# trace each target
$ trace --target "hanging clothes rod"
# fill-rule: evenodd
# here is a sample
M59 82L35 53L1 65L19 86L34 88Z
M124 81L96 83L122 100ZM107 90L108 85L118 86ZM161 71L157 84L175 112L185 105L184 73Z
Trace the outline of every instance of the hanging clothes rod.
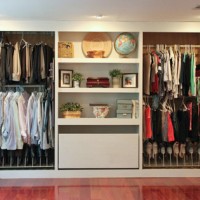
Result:
M172 45L158 44L156 45L143 45L143 48L148 47L152 48L151 47L153 48L157 46L157 45L161 46L159 45L164 45L166 47L173 47L174 45L178 45L176 46L184 48L187 47L185 48L190 47L200 48L200 45L189 45L191 44L180 45L176 44Z

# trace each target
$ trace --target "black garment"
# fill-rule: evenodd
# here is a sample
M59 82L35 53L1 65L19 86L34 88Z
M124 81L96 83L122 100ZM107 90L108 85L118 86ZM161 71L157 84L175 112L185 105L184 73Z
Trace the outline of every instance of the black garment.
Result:
M53 61L54 53L52 48L47 45L45 45L43 46L44 58L45 64L46 76L49 76L50 74L50 70L49 72L50 67L50 63L54 62Z
M188 137L189 129L189 113L186 109L186 111L180 110L178 110L177 114L179 125L179 142L184 143L186 142L186 138Z
M199 140L198 135L198 107L196 103L192 103L192 130L190 131L189 132L188 136L191 140L193 142L198 142L198 138Z
M6 52L6 64L5 75L6 83L8 83L12 81L13 65L13 57L14 49L13 45L9 44L7 44L6 46L5 44Z
M153 136L153 140L154 140L159 143L162 142L161 127L161 112L158 108L157 110L152 110L152 126Z
M183 96L188 96L189 89L190 85L190 81L191 67L191 57L189 55L185 55L185 63L183 59L183 84L182 82L183 88Z
M5 85L6 81L5 77L6 63L6 52L7 50L5 46L2 46L1 49L1 56L0 71L0 83L1 85Z
M39 72L41 72L40 68L41 70L40 62L41 64L40 59L40 45L34 45L31 58L31 66L32 70L31 71L31 78L30 82L33 83L40 83L41 81L41 73Z
M20 55L21 69L21 80L23 83L26 82L26 47L27 46L23 45L21 46L20 47Z

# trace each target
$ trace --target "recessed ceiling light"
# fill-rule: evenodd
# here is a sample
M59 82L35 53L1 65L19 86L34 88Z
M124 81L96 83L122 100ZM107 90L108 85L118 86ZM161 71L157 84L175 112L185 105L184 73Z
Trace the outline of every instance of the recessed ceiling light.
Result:
M103 15L96 15L96 19L102 19L103 17Z

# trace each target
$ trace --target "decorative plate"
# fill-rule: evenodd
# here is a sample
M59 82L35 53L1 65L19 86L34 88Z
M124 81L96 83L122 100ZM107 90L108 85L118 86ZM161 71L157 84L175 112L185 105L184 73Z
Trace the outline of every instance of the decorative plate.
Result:
M93 51L98 52L103 51L104 53L103 57L108 57L110 54L112 50L112 42L108 34L100 32L92 32L87 34L82 42L82 50L85 56L90 57L88 54L88 52L92 52Z
M125 32L120 34L119 34L116 39L114 43L114 47L117 53L121 55L128 55L134 51L136 47L136 40L132 34L130 33Z

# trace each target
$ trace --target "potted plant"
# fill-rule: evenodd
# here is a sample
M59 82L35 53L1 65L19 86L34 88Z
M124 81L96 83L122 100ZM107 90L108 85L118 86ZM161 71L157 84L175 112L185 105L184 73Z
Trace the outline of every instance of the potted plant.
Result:
M114 70L109 71L109 74L112 78L112 84L113 88L120 88L121 86L121 79L122 75L121 70L117 69L112 69Z
M60 111L62 112L62 116L65 118L80 118L82 110L83 110L83 107L78 103L70 102L68 102L60 106Z
M80 87L81 81L84 80L83 75L80 73L75 73L72 75L73 85L76 89L77 88Z

